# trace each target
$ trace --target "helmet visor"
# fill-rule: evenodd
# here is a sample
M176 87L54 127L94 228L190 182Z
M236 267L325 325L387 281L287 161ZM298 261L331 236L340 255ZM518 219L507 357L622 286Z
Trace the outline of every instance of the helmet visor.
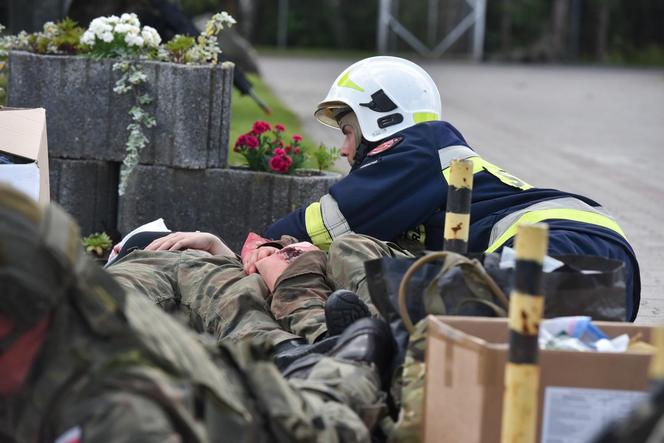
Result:
M332 102L323 102L319 104L317 109L314 113L314 117L327 126L338 129L339 127L338 119L340 115L345 114L350 111L352 111L350 107L345 103L338 101Z

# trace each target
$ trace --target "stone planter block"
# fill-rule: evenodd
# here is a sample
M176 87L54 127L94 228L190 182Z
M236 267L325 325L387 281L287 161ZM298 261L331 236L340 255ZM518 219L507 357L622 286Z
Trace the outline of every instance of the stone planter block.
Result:
M111 71L115 60L94 60L87 57L40 55L12 50L9 57L9 81L7 89L7 106L46 108L49 151L52 157L120 162L125 158L125 145L128 134L126 128L131 121L127 113L134 102L131 94L117 95L112 90L121 73ZM227 163L233 63L214 66L199 66L147 61L141 63L148 80L142 87L155 101L146 108L156 117L157 125L144 131L150 142L141 154L140 163L199 169L213 167L225 167Z
M82 236L104 231L113 236L117 231L117 211L118 201L117 192L119 164L92 160L77 160L61 159L50 157L49 162L49 168L51 199L65 208L80 224Z
M329 187L342 177L337 174L307 177L287 176L234 169L187 170L156 166L139 165L130 180L127 192L119 201L118 229L124 234L145 223L162 216L171 230L200 230L214 233L222 237L234 251L239 251L249 231L261 232L270 223L297 208L317 200L328 191Z

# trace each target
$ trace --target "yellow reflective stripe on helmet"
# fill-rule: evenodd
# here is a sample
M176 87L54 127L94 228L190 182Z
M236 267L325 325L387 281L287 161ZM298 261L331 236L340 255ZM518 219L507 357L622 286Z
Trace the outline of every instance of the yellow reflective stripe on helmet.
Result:
M323 250L329 249L332 239L324 223L321 208L320 202L314 202L307 207L305 211L305 224L307 232L311 240L311 242Z
M466 157L473 162L473 174L476 174L480 172L485 171L492 175L504 183L510 186L523 190L531 189L533 186L508 173L499 167L487 161L480 157L475 155L476 156ZM449 183L450 172L450 168L448 165L442 172L447 182Z
M413 113L413 121L416 123L420 123L430 121L435 121L439 119L438 114L430 112L417 112Z
M350 70L349 70L341 76L341 77L337 83L337 86L342 87L344 87L356 90L360 92L365 92L363 91L365 90L355 83L349 78L350 72Z
M619 234L624 237L626 237L624 233L617 223L609 217L599 213L573 209L541 209L527 212L514 223L504 232L489 246L485 252L490 253L495 251L516 234L518 225L528 223L535 223L552 219L558 219L576 221L600 226L611 230Z

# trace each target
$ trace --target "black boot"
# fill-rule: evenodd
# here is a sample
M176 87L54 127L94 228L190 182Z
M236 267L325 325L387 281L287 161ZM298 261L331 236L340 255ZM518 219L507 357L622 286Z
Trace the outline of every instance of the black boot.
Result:
M384 386L388 381L391 362L396 346L389 327L384 321L372 318L363 318L354 323L346 329L342 335L335 337L336 341L331 349L324 355L347 360L375 364ZM298 372L304 372L324 356L322 355L309 353L293 363L283 371L284 376L288 377Z
M322 339L313 344L309 344L303 339L298 339L288 340L277 345L274 349L274 355L273 360L277 367L282 371L294 362L310 354L324 354L334 347L339 337L335 336Z
M360 319L371 316L369 309L365 303L354 293L344 289L335 291L331 294L326 302L325 309L325 314L328 336L334 336L342 333L346 328Z

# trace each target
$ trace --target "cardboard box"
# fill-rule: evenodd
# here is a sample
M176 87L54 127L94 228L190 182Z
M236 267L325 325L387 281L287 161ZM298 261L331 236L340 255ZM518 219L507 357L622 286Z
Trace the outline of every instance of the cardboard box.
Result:
M427 367L425 385L424 440L428 442L499 442L501 429L504 376L508 347L508 325L506 319L493 319L474 317L429 317L426 356ZM647 353L628 352L620 354L539 350L540 384L538 415L538 441L549 443L564 443L584 442L614 416L624 416L636 403L646 398L645 391L649 388L648 373L651 356ZM640 333L644 341L650 342L651 328L627 323L594 322L612 338L627 332L631 337Z
M7 108L0 108L0 154L5 153L18 157L19 164L0 164L0 182L6 182L29 195L44 205L50 201L48 152L45 109L41 108L31 109Z

